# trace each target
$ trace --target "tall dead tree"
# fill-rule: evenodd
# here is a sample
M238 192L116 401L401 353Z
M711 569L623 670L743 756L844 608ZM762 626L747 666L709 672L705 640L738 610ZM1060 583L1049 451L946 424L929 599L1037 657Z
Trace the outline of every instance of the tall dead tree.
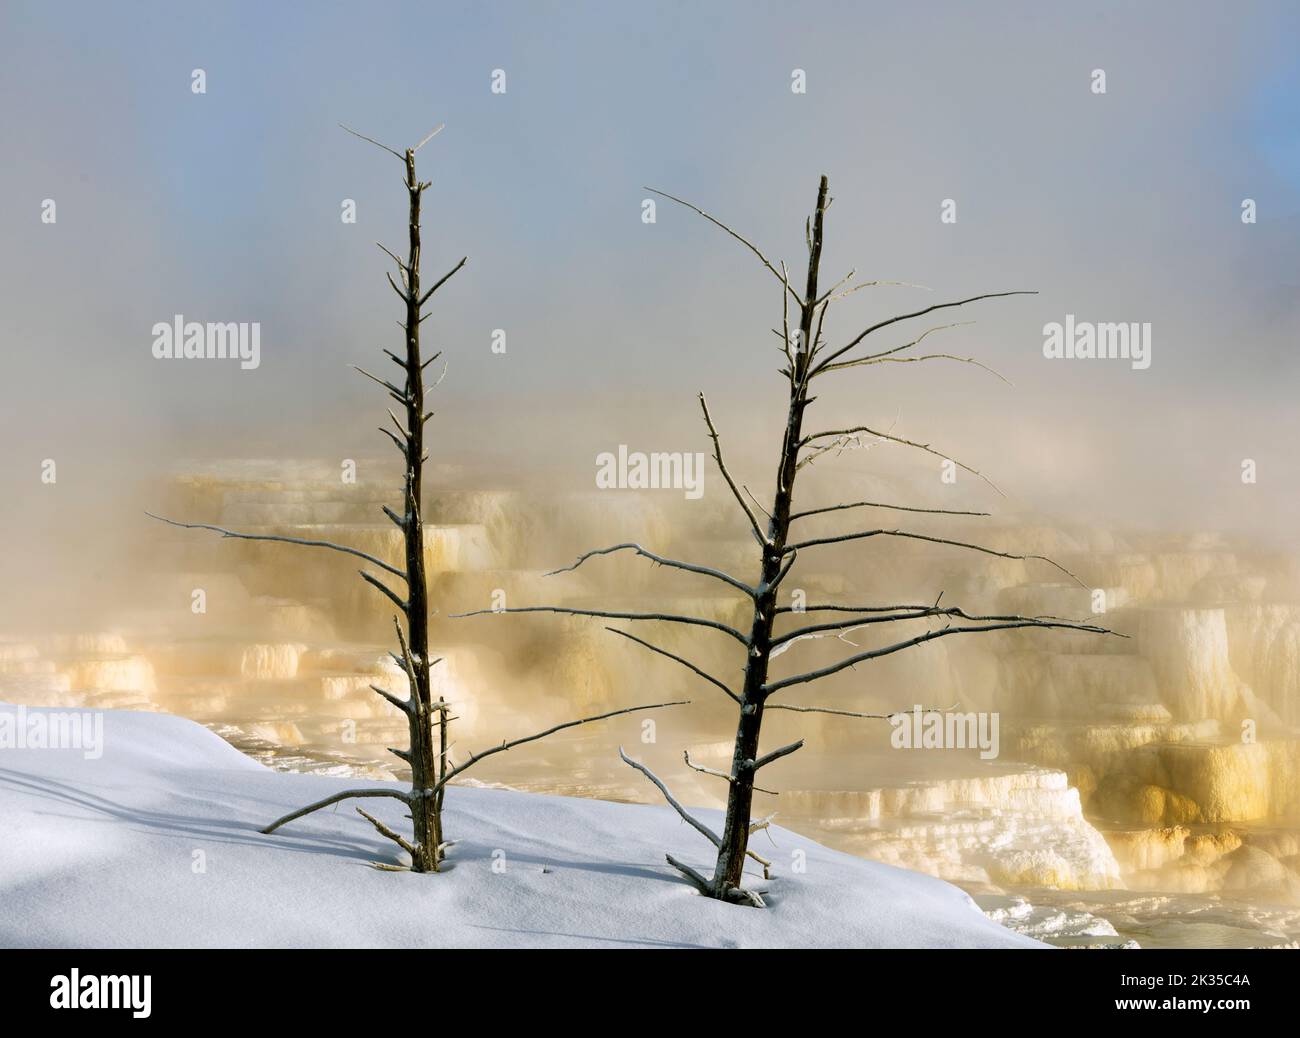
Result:
M946 637L1024 628L1057 628L1101 634L1112 633L1089 622L1041 616L985 615L938 603L890 606L827 603L804 606L800 612L839 614L838 618L776 632L777 623L797 610L778 604L778 591L802 553L824 546L880 538L902 538L955 547L1006 559L1039 560L1077 578L1049 559L896 528L869 528L830 536L801 538L793 532L800 521L829 513L866 508L950 516L988 515L854 500L794 511L797 475L820 456L868 442L894 443L940 457L983 479L977 471L929 445L863 426L805 433L812 381L844 370L877 364L945 359L980 365L972 358L911 352L933 333L949 325L928 328L905 343L873 353L854 353L874 333L934 312L1025 292L996 292L938 304L876 322L843 345L831 348L821 336L829 305L860 289L889 282L851 283L854 271L824 291L820 276L825 215L830 203L827 177L821 177L813 215L806 221L807 267L803 291L791 285L785 263L775 266L754 244L706 212L674 195L652 192L697 212L746 247L781 285L783 326L778 332L786 364L780 373L788 384L788 402L771 506L764 526L724 462L721 441L703 394L698 396L714 460L758 547L757 580L751 584L711 567L663 557L632 542L586 553L565 570L575 569L592 557L627 550L663 566L710 577L747 597L752 608L748 634L721 622L694 616L571 609L560 606L521 607L497 612L545 611L584 616L665 622L710 627L727 635L745 651L743 683L738 691L688 660L625 631L608 629L680 664L729 696L738 710L730 771L701 767L684 754L686 765L729 784L722 832L717 834L687 812L652 771L619 751L623 760L648 778L682 817L714 846L716 855L711 877L669 856L666 860L710 898L762 907L762 895L741 885L746 856L768 865L748 847L749 837L769 821L751 818L756 776L764 767L802 748L803 740L762 753L759 742L766 710L785 710L887 720L891 715L771 702L785 690L823 680L850 667ZM773 659L800 640L839 635L878 624L900 624L937 619L944 624L875 648L854 653L818 669L775 679L769 672Z
M393 429L380 427L404 459L402 514L384 506L383 513L403 534L403 564L399 567L358 549L328 541L234 531L210 524L181 522L148 513L151 517L179 527L211 530L225 537L327 548L357 557L405 584L404 594L370 571L359 570L361 578L385 596L400 612L393 617L400 654L389 653L405 675L409 691L404 697L374 684L369 687L408 719L409 748L389 750L411 768L411 788L405 791L379 786L344 790L281 817L260 831L266 835L294 820L346 799L393 798L405 805L413 827L410 840L359 806L355 809L382 835L395 843L411 857L409 866L379 865L383 868L408 868L416 872L437 872L451 843L444 836L442 812L447 785L484 758L571 727L637 711L682 705L689 701L640 705L565 722L534 734L508 740L455 762L449 751L450 704L442 697L432 699L431 668L442 660L430 658L428 585L425 563L423 503L423 465L428 459L423 428L434 413L425 409L425 371L442 353L422 358L420 334L424 304L468 262L465 256L425 291L421 285L421 200L430 183L418 181L414 154L443 128L441 124L412 148L399 152L344 126L344 130L392 154L403 164L408 201L408 245L405 259L379 245L397 266L402 285L385 275L403 304L404 349L399 353L385 349L383 353L403 371L401 386L358 367L357 371L384 389L402 410L404 420L388 409Z

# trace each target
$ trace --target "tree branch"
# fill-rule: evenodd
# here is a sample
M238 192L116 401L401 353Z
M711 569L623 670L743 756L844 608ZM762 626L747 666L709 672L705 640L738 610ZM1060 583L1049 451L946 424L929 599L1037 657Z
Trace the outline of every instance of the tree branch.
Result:
M386 247L381 242L375 242L376 246L386 253L394 261L405 276L409 271L408 265L394 253Z
M855 629L879 623L898 622L941 616L954 617L974 622L1051 621L1063 621L1071 623L1087 622L1091 617L1081 621L1055 616L1038 616L969 614L959 607L944 607L933 606L918 608L912 612L892 614L888 613L854 617L849 619L811 625L793 630L771 640L770 645L774 649L791 642L820 633L839 630L849 632Z
M402 454L404 458L409 458L409 451L407 445L402 442L396 435L389 430L381 426L377 427L379 431L390 439Z
M768 710L784 710L803 713L817 713L865 719L881 719L888 720L901 714L905 714L910 711L896 711L886 714L858 712L834 708L772 704L764 707Z
M1035 554L1019 554L1000 551L975 544L900 530L877 529L835 536L811 539L786 547L787 552L817 546L870 538L876 536L886 536L925 541L931 543L954 546L1001 558L1020 561L1036 560L1046 562L1068 577L1081 587L1088 587L1077 576L1063 566L1046 556Z
M771 542L763 532L756 517L733 480L723 461L719 435L712 420L704 394L700 392L699 400L714 449L714 459L726 483L748 519L755 537L761 546L768 546Z
M689 814L683 806L674 798L665 785L648 767L628 757L620 745L619 756L624 762L647 777L659 790L671 807L678 813L680 817L699 832L715 846L721 848L721 839L706 826Z
M912 615L890 615L878 614L867 617L858 616L848 620L835 623L830 623L798 629L787 636L774 639L770 644L769 661L774 660L798 642L807 639L820 639L828 637L833 633L835 638L855 647L857 643L852 641L848 636L869 625L875 623L921 618L931 614L923 612Z
M717 687L738 704L741 702L740 697L729 689L723 682L704 671L686 659L656 646L628 632L607 626L606 630L626 638L641 645L654 652L676 661Z
M813 301L813 306L818 307L829 301L834 295L836 291L855 277L856 273L856 268L854 268Z
M405 162L405 156L393 149L369 137L364 135L341 123L337 124L350 134L375 145L395 156L401 161Z
M706 896L711 896L711 885L708 880L697 871L674 858L670 855L665 855L667 863L681 873L689 880Z
M881 352L852 360L826 365L825 372L839 370L867 364L882 360L918 345L930 335L940 331L968 325L975 322L957 322L931 327L922 332L917 338L903 344Z
M791 522L801 518L837 511L863 507L870 507L918 513L976 517L988 517L992 514L987 512L924 508L865 501L820 507L793 513L789 517Z
M384 584L377 578L363 570L359 570L362 579L382 592L404 612L409 614L409 603L402 599L394 592Z
M408 853L414 856L416 852L416 848L399 834L374 816L358 806L354 809L373 826L379 833L397 844Z
M1060 621L1027 621L1015 623L1002 623L971 627L947 627L926 632L911 639L880 648L859 653L826 667L778 681L765 684L762 689L766 695L793 685L810 682L829 676L864 661L885 656L942 637L964 633L976 633L1032 627L1075 630L1088 633L1109 634L1115 633L1107 629L1091 625Z
M931 291L930 287L904 281L881 279L877 279L866 282L861 282L841 292L835 292L834 288L821 296L815 301L818 305L844 298L857 292L872 287L879 287L883 286L912 288L927 291ZM836 288L845 283L852 277L855 272L851 272L848 276L837 283Z
M798 612L805 613L819 611L864 613L906 612L930 609L934 605L916 604L909 604L878 606L850 606L831 604L805 605L802 609L797 610L792 606L782 606L775 608L774 613Z
M228 538L257 541L278 542L307 546L327 548L358 557L402 579L407 579L405 572L364 551L327 541L272 535L249 534L229 530L210 524L180 522L145 511L146 516L177 527L189 529L204 529L219 533Z
M417 307L422 307L433 294L439 288L463 267L467 261L467 257L463 257L450 271L441 278L421 296L417 303Z
M735 783L734 777L726 772L693 763L690 759L688 750L683 750L684 763L691 769L701 773L722 779L730 783Z
M790 296L795 294L790 290L788 270L784 261L781 261L781 275L784 288L782 299L782 331L783 351L787 361L789 381L793 388L795 384L795 359L790 346L789 303Z
M1022 291L1015 291L983 294L957 301L938 304L910 313L888 318L869 327L844 346L834 351L820 362L815 370L814 375L823 371L838 358L856 346L871 333L888 326L942 309L957 307L981 300L1024 294L1038 294L1034 291Z
M393 280L388 272L384 272L388 282L393 289L404 302L408 304L411 302L411 297L408 292L400 288Z
M442 131L445 124L439 124L411 150L413 154L419 150L430 140Z
M345 799L377 797L389 797L400 800L409 805L411 801L410 795L401 791L383 788L374 789L353 789L334 794L280 818L259 831L263 834L269 834L291 821Z
M499 745L475 754L471 753L465 762L449 770L428 792L435 794L444 787L453 779L484 758L529 742L536 741L562 730L616 716L640 711L664 708L679 705L688 705L691 701L671 701L662 703L648 704L625 708L562 723L535 734L503 742Z
M658 564L712 577L728 584L744 592L752 598L756 596L756 590L747 584L717 569L667 558L651 552L632 542L625 542L610 547L589 551L580 556L573 564L549 572L543 575L548 576L576 570L588 559L594 556L610 554L622 550L629 550Z
M971 357L962 357L951 354L930 354L915 357L899 358L880 358L837 365L835 369L869 364L892 363L912 363L933 360L950 360L973 365L994 376L1007 385L1012 386L1012 382L995 369Z
M801 739L796 742L779 748L755 760L745 762L744 767L748 770L755 772L778 759L794 752L803 747L805 741Z
M394 615L393 622L401 653L402 665L408 681L410 708L408 712L419 718L423 705L420 695L420 684L417 678L414 660L398 617ZM441 723L446 723L446 706L441 706ZM429 663L425 668L425 674L434 664ZM421 723L427 723L426 717Z
M726 633L747 647L750 640L739 631L721 622L686 615L653 613L636 613L590 610L553 606L536 606L478 610L460 614L451 614L451 618L465 618L486 615L514 613L547 612L579 616L614 619L673 622L707 627Z
M386 690L372 683L369 687L391 704L407 715L411 714L413 708L408 700L402 700Z
M749 489L747 485L742 485L742 489L754 504L770 521L772 517L771 513L763 506Z
M776 278L786 284L786 288L802 306L803 301L762 252L752 243L731 228L700 208L682 199L662 191L647 187L644 188L652 193L675 202L697 213L727 233L751 251Z
M771 584L768 590L775 590L783 581L793 567L797 560L797 551L791 551L788 558L776 575Z
M695 764L689 757L689 751L683 750L684 761L688 767L698 772L722 779L730 783L734 783L738 780L729 774L722 771ZM779 795L776 791L765 789L756 785L752 785L755 790L771 795Z
M356 365L352 365L353 369L375 382L387 390L392 396L405 405L407 404L409 399L404 391L399 389L393 384L384 379L374 375Z
M922 444L889 434L880 432L865 426L859 426L851 429L827 431L806 436L800 441L800 447L808 446L816 440L828 437L846 437L862 433L877 437L878 439L912 447L951 462L959 468L979 478L1001 496L1006 496L999 487L979 471L946 454L933 449L927 444ZM801 467L812 459L807 458L799 463Z

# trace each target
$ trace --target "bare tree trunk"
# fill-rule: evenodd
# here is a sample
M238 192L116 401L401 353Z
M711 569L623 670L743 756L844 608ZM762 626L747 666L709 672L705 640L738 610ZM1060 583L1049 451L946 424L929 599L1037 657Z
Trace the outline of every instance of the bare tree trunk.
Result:
M809 258L804 293L791 286L785 263L778 267L750 240L694 204L661 191L648 190L696 212L747 248L782 286L783 331L789 399L773 502L765 532L744 492L724 462L721 441L702 393L699 399L716 464L762 552L758 582L752 585L716 567L668 557L631 541L589 551L555 572L572 572L592 558L627 551L658 565L718 581L748 597L753 609L749 634L711 617L654 611L630 612L545 605L475 611L464 615L545 612L572 616L676 624L723 633L745 647L744 686L739 693L686 658L619 628L606 628L664 658L672 659L731 699L739 710L730 772L693 764L688 751L682 755L686 767L728 782L727 807L721 836L690 814L655 774L620 750L620 758L656 786L673 809L716 849L715 867L711 878L669 854L665 860L706 896L734 903L763 907L762 892L742 889L745 857L755 858L769 879L771 864L747 847L751 834L768 827L772 816L752 821L753 792L776 793L754 782L761 768L802 748L802 740L759 755L763 713L769 709L888 720L892 715L810 705L769 703L771 696L789 687L816 682L856 665L946 637L1022 629L1057 629L1114 634L1088 620L984 614L938 603L892 605L820 603L799 610L843 616L775 633L777 618L794 607L777 605L779 588L803 551L825 545L863 541L877 537L914 539L1008 559L1045 562L1083 586L1076 576L1046 556L1000 550L975 543L895 528L878 528L807 539L792 538L791 529L798 520L865 507L946 516L986 516L990 513L863 501L839 502L792 512L797 472L823 455L861 445L860 437L909 447L946 460L998 490L981 472L928 445L861 425L804 434L810 381L822 375L875 364L943 360L972 364L997 374L976 360L945 353L899 356L949 325L929 328L905 344L863 356L847 356L873 333L931 313L989 299L1032 293L1017 291L987 293L933 305L875 322L842 346L831 349L820 337L830 303L864 288L901 282L870 281L843 288L855 276L853 271L818 295L824 216L830 202L827 177L820 178L815 212L805 225ZM942 618L945 625L851 654L830 665L772 680L769 671L773 658L803 639L836 637L868 625L924 622ZM790 327L790 300L798 307L798 329Z
M749 836L769 825L772 816L752 821L753 792L776 793L754 783L759 770L803 747L802 740L759 755L763 714L768 709L879 719L893 715L810 705L769 703L770 697L786 688L819 681L852 666L945 637L1022 629L1063 629L1100 634L1115 633L1086 620L975 613L938 603L894 605L819 603L798 610L842 615L776 633L777 618L795 608L777 605L779 588L803 551L825 545L863 541L877 537L914 539L1004 558L1048 563L1083 587L1076 576L1046 556L1000 550L975 543L896 528L878 528L800 540L790 536L794 523L810 517L865 507L944 516L986 516L990 513L863 501L840 502L793 512L795 478L801 469L827 453L861 445L861 437L906 446L944 459L996 488L981 472L926 444L862 426L804 434L806 411L816 398L808 395L811 381L822 375L875 364L946 360L971 364L997 374L976 360L945 353L899 356L949 325L929 328L907 343L863 356L847 357L871 334L931 313L989 299L1030 293L1019 291L986 293L933 305L875 322L842 346L831 349L820 337L830 304L863 288L902 282L870 281L843 288L855 276L853 271L824 291L819 289L824 220L830 201L826 176L820 179L815 211L806 224L808 263L804 293L791 286L786 264L775 265L752 241L694 204L662 191L650 190L701 215L749 250L782 286L784 352L789 390L787 418L766 534L750 503L754 496L734 478L724 462L721 441L702 393L699 398L718 469L762 550L759 578L753 586L715 567L667 557L630 541L586 552L561 572L574 570L593 557L628 550L659 565L717 580L750 598L753 615L748 635L715 619L687 614L595 610L552 605L506 609L501 612L545 612L643 622L662 622L714 629L741 643L746 653L743 687L739 693L686 658L621 629L607 628L660 656L674 660L730 698L739 709L730 772L697 765L684 753L685 766L729 783L722 835L695 819L644 764L619 755L657 787L674 810L716 848L715 868L710 878L669 854L666 861L708 897L762 907L761 892L742 889L745 857L756 859L769 879L771 864L748 848ZM945 625L851 654L830 665L774 680L768 675L773 658L804 638L836 637L868 625L924 622L942 618ZM798 307L798 329L790 326L790 300Z
M420 343L420 211L423 188L416 178L414 153L409 149L404 156L409 203L405 334L406 356L406 461L403 527L408 593L406 613L408 633L406 649L414 684L410 691L410 759L413 797L411 805L415 851L411 868L417 872L438 871L441 837L435 799L421 793L434 785L439 775L433 740L433 724L445 725L445 712L435 719L431 702L427 586L425 568L423 516L421 511L424 452L424 385Z
M807 375L812 349L813 322L818 296L818 281L828 180L821 176L810 237L806 287L800 315L799 334L789 398L787 426L781 453L773 504L750 633L750 643L734 747L726 815L712 883L717 897L726 898L729 891L740 886L750 831L751 806L763 713L776 605L777 583L785 556L808 383Z
M412 872L437 872L450 844L443 834L442 811L447 783L483 758L545 737L557 731L629 713L686 704L687 700L646 704L568 721L469 755L466 761L454 767L449 757L449 704L444 700L432 701L430 673L434 663L429 654L429 609L422 508L422 474L426 457L423 430L432 413L425 411L424 369L440 355L422 360L420 345L421 310L433 294L466 264L465 257L422 294L420 279L421 244L420 216L422 192L431 185L416 178L415 154L442 129L441 125L402 153L343 125L344 130L392 154L403 163L408 194L408 253L405 261L380 244L399 269L402 287L388 275L389 282L404 304L405 357L385 348L384 353L405 372L404 387L359 368L359 372L383 388L405 411L405 428L391 409L388 413L397 431L381 428L404 457L403 515L384 507L384 513L403 533L404 569L354 547L321 540L233 531L212 524L179 522L160 516L151 517L179 527L208 529L225 537L321 547L357 557L407 584L405 597L371 573L362 570L360 576L395 604L406 620L394 619L401 655L391 654L404 668L410 690L404 699L374 684L370 688L408 718L409 748L389 750L411 768L410 792L379 787L344 790L278 818L260 831L268 834L293 821L347 799L390 798L405 803L413 826L410 841L359 806L356 810L383 836L410 855ZM376 863L378 868L391 869L402 867ZM433 729L438 728L436 748Z

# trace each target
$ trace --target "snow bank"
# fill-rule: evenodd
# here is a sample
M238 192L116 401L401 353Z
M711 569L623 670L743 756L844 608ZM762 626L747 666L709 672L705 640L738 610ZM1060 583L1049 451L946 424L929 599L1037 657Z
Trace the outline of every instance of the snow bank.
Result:
M363 780L271 772L190 720L158 714L105 711L102 758L69 749L0 749L0 942L4 946L489 946L568 947L670 946L1019 947L1036 945L987 919L964 892L940 880L832 851L781 828L757 837L762 854L775 862L775 879L749 881L767 892L767 911L724 905L700 897L664 861L665 852L704 868L710 848L669 809L481 788L453 787L446 798L447 833L458 842L439 876L386 872L367 867L371 860L391 861L394 849L346 804L309 816L268 837L256 829L283 813ZM395 826L402 823L399 803L370 799L365 806ZM718 812L700 811L705 820L720 827Z

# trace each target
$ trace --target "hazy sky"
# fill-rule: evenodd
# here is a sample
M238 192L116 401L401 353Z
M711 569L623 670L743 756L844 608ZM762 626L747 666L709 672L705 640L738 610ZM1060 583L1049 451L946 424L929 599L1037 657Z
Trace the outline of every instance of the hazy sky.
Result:
M887 314L984 291L1034 287L1041 295L981 304L936 346L995 365L1014 389L967 365L924 364L852 372L822 397L827 413L888 422L999 474L1016 503L1161 523L1289 525L1295 509L1300 258L1300 17L1294 4L1026 4L712 3L69 4L5 2L0 9L0 326L5 360L0 441L5 523L45 523L52 499L38 481L41 458L58 458L61 490L84 499L194 454L378 454L384 399L346 365L379 366L400 314L374 240L400 246L406 206L397 160L339 131L340 120L400 149L443 121L448 128L419 154L426 194L425 268L436 275L466 253L470 264L439 296L428 337L451 358L434 431L437 461L485 453L525 469L546 468L557 488L590 489L596 452L624 443L655 450L705 450L693 394L706 390L738 450L770 446L783 411L772 326L780 322L780 290L752 257L694 215L662 203L653 226L640 220L646 183L693 199L801 271L803 223L823 171L834 194L823 270L930 285L861 291L827 321L832 342ZM154 360L150 327L179 313L192 320L261 322L262 366ZM1070 312L1082 320L1152 323L1152 365L1043 359L1042 326ZM1243 488L1238 473L1243 457L1259 462L1259 485ZM357 200L358 223L340 222L342 199ZM1241 223L1242 199L1257 201L1258 223ZM494 328L507 330L507 354L490 352ZM40 222L45 198L57 201L57 224ZM792 69L806 70L807 93L791 92ZM207 94L190 91L194 68L206 72ZM945 198L956 201L957 223L939 220ZM506 93L490 92L493 69L505 70ZM1106 94L1090 90L1096 68L1106 71Z

